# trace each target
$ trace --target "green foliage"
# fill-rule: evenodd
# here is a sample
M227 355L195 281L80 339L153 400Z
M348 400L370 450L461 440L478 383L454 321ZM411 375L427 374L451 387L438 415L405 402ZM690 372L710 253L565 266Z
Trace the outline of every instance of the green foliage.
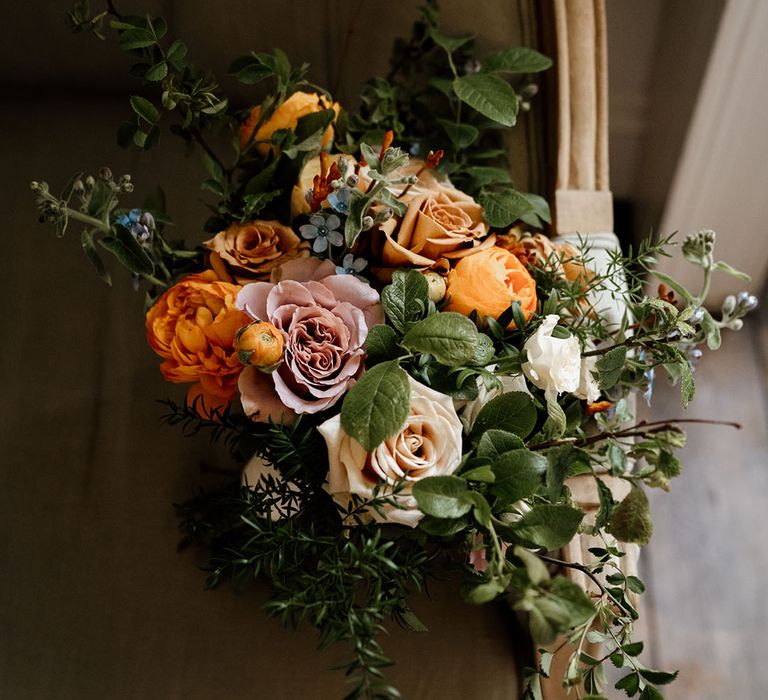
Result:
M409 413L410 391L407 375L395 360L382 363L367 371L345 396L342 406L341 422L346 433L357 440L369 452L376 448L379 444L396 433L404 423Z
M381 300L383 308L395 328L404 334L412 324L421 318L427 309L429 288L425 277L417 271L411 270L398 270L394 273L392 283L383 289L381 295Z
M648 498L642 489L634 487L612 513L607 531L623 542L633 542L643 545L649 543L653 530L653 526L650 514Z
M460 366L470 363L473 359L479 343L479 335L475 326L466 316L453 312L446 312L438 314L434 314L414 323L404 335L401 342L404 347L412 351L433 355L438 362L450 366Z
M481 410L473 426L472 434L478 438L488 430L493 429L505 431L523 438L527 437L533 429L537 419L537 413L531 397L527 394L522 392L509 392L495 398L486 403Z

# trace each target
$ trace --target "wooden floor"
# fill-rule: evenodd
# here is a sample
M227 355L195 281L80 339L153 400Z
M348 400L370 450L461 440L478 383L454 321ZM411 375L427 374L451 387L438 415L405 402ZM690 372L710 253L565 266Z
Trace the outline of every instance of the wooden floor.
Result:
M0 366L0 624L0 699L61 700L308 698L333 698L325 671L338 655L315 656L313 636L288 634L260 613L258 590L237 598L228 591L204 592L194 555L174 556L177 535L171 503L189 496L199 481L198 462L212 454L203 441L187 441L157 424L161 411L152 399L175 393L164 384L142 336L142 302L125 279L109 290L92 274L74 236L57 242L51 230L36 223L27 181L46 177L59 186L73 169L98 169L107 153L114 172L133 171L141 194L164 180L181 236L196 237L202 208L183 193L196 192L196 175L177 149L143 156L113 148L113 127L126 115L123 103L59 99L54 102L25 101L23 108L0 111L2 170L2 359ZM768 482L768 433L766 415L766 357L768 330L762 326L762 356L754 331L726 337L723 351L700 363L698 394L689 415L736 419L746 427L738 434L723 428L691 428L685 471L669 493L653 497L657 533L643 560L649 590L645 605L654 664L681 670L681 679L667 694L673 700L764 700L768 686L766 655L768 556L765 541ZM389 648L398 651L405 698L434 699L423 670L453 684L438 700L514 700L514 644L505 616L489 607L471 620L438 615L436 636L389 640ZM681 414L675 393L658 383L652 409L654 417L673 417ZM457 653L468 665L488 663L495 671L485 675L439 662Z

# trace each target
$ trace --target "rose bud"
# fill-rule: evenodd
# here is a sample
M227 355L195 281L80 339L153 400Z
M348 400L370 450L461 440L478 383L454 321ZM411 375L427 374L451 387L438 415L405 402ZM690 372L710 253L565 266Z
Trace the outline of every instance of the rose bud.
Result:
M284 347L284 339L279 330L269 322L256 321L240 329L236 335L235 342L240 362L246 366L253 366L266 373L274 371L281 364Z
M429 299L436 303L442 301L445 296L447 285L445 278L438 273L433 271L429 271L423 273L427 281L429 289Z

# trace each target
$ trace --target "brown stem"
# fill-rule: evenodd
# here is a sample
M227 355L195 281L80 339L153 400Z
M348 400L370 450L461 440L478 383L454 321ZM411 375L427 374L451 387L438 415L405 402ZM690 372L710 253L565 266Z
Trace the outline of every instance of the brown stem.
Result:
M528 447L533 451L570 444L578 447L587 446L608 439L635 437L644 437L670 429L675 429L679 423L719 425L741 429L741 424L735 422L690 418L649 422L644 421L623 430L602 433L575 440L551 440Z
M208 154L211 159L215 161L228 176L230 171L226 168L224 164L205 140L198 128L188 128L188 132L194 141Z
M107 0L106 5L107 3L107 10L110 15L114 16L118 20L122 19L122 15L118 12L113 3L113 0Z
M582 353L582 357L590 357L603 355L616 348L623 347L630 347L641 344L636 339L632 338L619 343L612 345L611 346Z

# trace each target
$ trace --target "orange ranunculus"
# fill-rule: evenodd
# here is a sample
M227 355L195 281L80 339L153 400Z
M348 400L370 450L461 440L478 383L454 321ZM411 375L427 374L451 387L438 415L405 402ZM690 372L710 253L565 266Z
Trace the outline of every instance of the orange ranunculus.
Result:
M189 392L188 401L201 395L206 411L226 405L235 396L238 377L242 369L235 347L236 332L251 321L247 315L235 308L235 300L241 286L220 281L211 269L202 273L190 275L168 289L146 314L147 339L153 350L164 359L161 370L166 380L179 383L196 382Z
M280 331L272 324L266 321L256 321L240 329L236 335L235 342L238 352L238 356L242 364L248 366L253 366L266 373L270 373L278 367L282 360L284 349L284 338Z
M226 229L218 233L211 239L202 244L220 256L235 279L241 284L259 280L268 280L273 269L292 259L309 256L309 245L298 237L291 228L275 220L265 221L258 220L245 223L233 223Z
M514 254L502 248L495 246L462 258L451 271L448 278L448 290L449 302L446 309L468 315L475 309L481 316L490 316L497 318L515 301L519 302L526 318L535 311L537 302L535 281L525 267ZM510 323L508 327L513 328L515 323Z
M340 105L336 102L331 103L326 97L314 93L296 92L278 106L272 114L258 129L253 140L257 142L269 141L275 131L286 128L294 129L299 119L309 114L331 108L339 115ZM240 128L240 146L242 150L248 144L258 123L261 112L260 106L255 106ZM334 131L331 124L323 136L321 147L326 149L332 143ZM256 148L261 155L266 155L272 147L267 143L257 143Z

